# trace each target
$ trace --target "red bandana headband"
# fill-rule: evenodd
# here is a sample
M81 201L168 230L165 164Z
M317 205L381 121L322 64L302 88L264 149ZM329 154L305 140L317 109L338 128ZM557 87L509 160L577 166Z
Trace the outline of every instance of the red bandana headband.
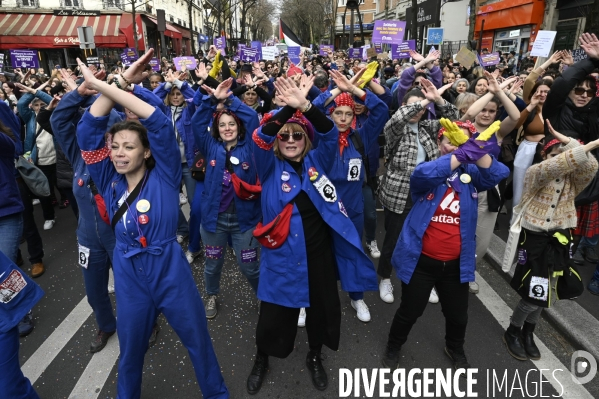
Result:
M337 96L334 100L335 105L331 106L328 110L329 114L332 114L335 109L340 106L347 106L351 108L354 115L353 120L352 118L351 128L354 129L356 128L355 104L353 97L348 93L344 92Z
M553 139L550 141L544 146L542 151L545 153L549 148L557 144L560 144L560 141L557 139Z
M469 130L471 136L475 134L477 131L471 121L454 121L454 122L457 126L461 128L465 128ZM443 126L439 131L437 139L440 140L446 130Z

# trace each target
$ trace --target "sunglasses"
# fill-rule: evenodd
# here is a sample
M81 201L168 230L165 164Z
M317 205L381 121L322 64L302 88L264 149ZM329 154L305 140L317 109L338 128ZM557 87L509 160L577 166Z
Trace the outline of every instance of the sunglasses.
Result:
M305 133L301 132L295 132L291 133L279 133L277 138L283 142L288 142L290 138L290 136L292 137L294 141L300 141L304 139Z
M577 87L573 89L575 94L577 95L581 95L581 96L586 92L588 97L594 97L596 93L596 91L592 89L585 90L585 89L581 87Z

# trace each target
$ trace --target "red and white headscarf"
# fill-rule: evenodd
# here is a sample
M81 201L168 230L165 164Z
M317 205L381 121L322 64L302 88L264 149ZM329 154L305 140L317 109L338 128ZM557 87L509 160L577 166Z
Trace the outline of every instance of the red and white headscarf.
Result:
M339 143L340 155L342 155L343 149L348 146L348 142L347 138L351 131L351 130L356 128L355 102L351 94L344 92L337 96L334 100L334 106L329 107L328 111L329 115L333 113L336 108L340 106L347 106L351 108L354 115L352 121L350 125L351 129L347 129L345 132L339 132Z
M454 121L453 123L457 125L458 127L468 129L470 133L470 136L474 135L477 131L472 122L467 120L468 121ZM439 131L438 134L438 140L442 140L441 139L443 135L446 130L443 126Z

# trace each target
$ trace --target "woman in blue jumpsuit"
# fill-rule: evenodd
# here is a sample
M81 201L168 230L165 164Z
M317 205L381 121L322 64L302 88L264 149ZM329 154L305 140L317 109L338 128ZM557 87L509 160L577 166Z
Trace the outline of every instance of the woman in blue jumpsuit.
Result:
M106 203L109 214L112 220L122 204L124 212L114 220L116 241L114 256L115 289L117 300L117 329L120 345L119 376L117 386L117 398L140 398L144 356L152 329L159 313L163 313L188 351L204 398L229 398L209 336L202 301L182 249L176 242L176 232L178 217L178 194L181 177L181 163L172 161L180 156L171 121L160 111L133 96L124 94L118 87L127 87L130 82L139 83L144 79L143 68L154 53L151 49L110 85L96 79L83 63L79 62L88 87L102 94L85 113L78 125L77 136L83 158ZM113 100L140 116L139 123L131 121L116 124L109 129L107 116L114 104ZM137 191L139 194L132 200L128 196ZM104 135L109 131L107 143Z
M253 151L262 184L263 195L262 205L263 225L271 224L288 204L293 204L286 241L276 248L264 246L262 251L258 297L262 301L256 334L257 352L254 366L247 382L247 389L250 394L258 393L268 368L268 356L286 358L293 350L300 308L306 308L306 325L310 350L307 355L306 364L311 373L313 383L318 390L325 390L328 384L328 378L321 362L321 349L324 344L333 350L338 350L340 332L341 312L336 279L341 279L341 289L351 292L377 289L377 279L372 262L363 250L359 236L335 187L328 177L334 166L338 131L332 122L306 99L309 83L300 90L290 79L276 82L278 95L287 105L274 115L263 119L264 125L253 133ZM319 137L319 144L316 149L310 150L314 129Z
M333 70L331 74L337 86L336 90L342 93L333 96L330 91L324 93L315 100L315 105L320 106L321 101L327 102L330 97L334 96L334 102L327 111L339 131L338 146L339 150L335 154L335 162L330 174L331 181L334 183L352 221L360 237L362 237L364 225L364 198L362 189L366 182L367 178L362 156L356 147L352 135L359 135L363 148L364 155L368 154L370 148L374 146L382 129L389 118L387 105L371 91L361 89L351 83L343 74ZM356 310L358 319L364 322L370 321L370 315L369 310L363 299L364 292L349 292L352 307ZM354 95L371 111L363 127L357 128L356 123Z
M227 79L217 87L218 95L222 94L223 100L216 101L214 90L205 85L201 88L212 95L203 95L199 89L196 93L194 101L198 108L192 119L192 126L196 143L206 160L206 173L201 201L201 234L205 247L206 260L204 273L208 298L206 305L206 317L213 318L217 315L216 297L219 293L221 272L223 266L228 236L232 239L233 247L241 270L253 289L257 293L259 277L259 244L252 236L253 231L260 218L260 197L240 198L234 185L233 173L241 180L252 185L257 185L257 173L251 154L251 147L246 136L258 126L257 113L227 92L232 80ZM211 130L207 125L213 120ZM221 103L223 108L218 110Z

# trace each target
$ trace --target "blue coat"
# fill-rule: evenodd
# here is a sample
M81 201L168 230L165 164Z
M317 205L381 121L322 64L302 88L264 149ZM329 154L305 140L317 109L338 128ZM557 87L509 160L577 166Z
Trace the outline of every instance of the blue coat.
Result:
M363 251L360 237L350 219L342 213L339 201L326 202L308 177L308 169L313 166L319 173L319 180L331 172L334 162L333 152L338 152L337 142L338 132L336 127L325 134L314 132L321 137L319 146L308 153L303 162L303 182L289 163L276 157L271 149L262 149L253 142L253 151L262 184L262 202L263 224L270 223L301 190L305 191L320 213L327 224L332 238L338 273L343 291L351 292L362 292L368 290L378 290L377 278L373 263ZM260 283L258 289L258 299L288 307L297 308L310 306L307 257L302 220L296 205L294 205L288 238L282 246L276 249L262 248L260 259ZM269 145L275 142L275 137L262 134L260 129L253 135ZM281 189L283 171L289 174L288 183L292 188L288 194Z
M465 184L456 179L461 188L461 192L459 196L460 206L460 224L461 242L460 265L460 279L462 283L474 281L474 273L476 264L475 253L476 246L475 239L478 211L478 193L492 188L509 175L509 169L504 165L493 158L490 168L480 168L475 165L462 165L452 172L450 164L452 155L448 154L433 161L420 163L416 168L410 179L410 190L414 204L406 219L392 257L392 264L396 270L397 277L405 283L409 283L422 251L422 238L436 210L448 187L445 181L456 172L461 176L464 172L471 176L471 183Z
M31 152L31 158L36 161L37 155L37 148L35 144L36 127L37 125L35 112L28 105L37 97L48 105L52 99L52 97L46 93L40 90L38 90L35 95L30 93L25 94L18 100L17 107L21 119L25 122L26 130L23 149L24 153Z
M197 146L206 159L206 174L204 182L205 188L202 194L202 204L201 211L203 228L211 232L215 232L222 192L222 182L226 164L226 150L223 142L212 137L209 126L213 120L212 116L217 107L212 105L210 96L202 96L198 89L194 100L198 108L192 119L192 126ZM238 141L237 145L231 150L231 156L236 157L240 162L236 165L232 165L235 173L240 179L251 184L256 184L257 173L248 139L259 124L257 114L254 110L242 103L238 98L230 97L227 108L237 115L246 129L245 138ZM253 200L243 200L234 194L234 199L241 233L254 228L260 219L260 198Z
M195 142L191 124L192 117L196 110L196 106L193 102L195 91L190 88L188 82L183 82L182 86L180 90L184 97L186 105L175 124L185 148L185 155L188 166L192 167L195 156L198 151ZM168 89L165 88L165 83L163 83L153 91L154 96L150 96L149 91L138 85L135 85L134 94L151 105L160 107L168 118L172 120L172 112L170 106L165 105L163 101L157 103L155 102L156 97L162 100L169 94L172 87Z
M94 97L81 97L76 89L65 94L54 111L50 120L55 138L72 166L74 172L72 186L72 190L79 209L79 214L77 232L78 243L91 249L104 248L112 259L115 242L114 233L110 225L103 221L98 210L94 196L90 188L91 178L88 168L81 156L81 151L76 138L76 129L80 116L79 107L88 107L93 103Z
M366 91L365 105L369 111L368 117L360 128L351 131L347 139L348 145L341 156L338 148L334 155L334 162L329 176L338 191L339 197L342 201L360 236L363 230L363 222L364 202L362 188L366 181L366 175L361 156L354 145L350 135L359 134L364 146L364 152L367 157L370 149L378 143L378 137L389 118L388 109L385 103L370 91ZM328 90L316 100L323 103L317 106L324 110L324 102L331 95ZM359 167L359 177L352 177L351 168Z
M6 126L11 129L18 141L13 141L10 137L4 134L0 134L0 191L2 195L0 198L0 217L22 212L24 208L18 186L15 178L20 176L16 170L14 162L17 157L22 153L22 145L20 139L20 122L18 118L12 111L6 103L0 101L0 120Z

